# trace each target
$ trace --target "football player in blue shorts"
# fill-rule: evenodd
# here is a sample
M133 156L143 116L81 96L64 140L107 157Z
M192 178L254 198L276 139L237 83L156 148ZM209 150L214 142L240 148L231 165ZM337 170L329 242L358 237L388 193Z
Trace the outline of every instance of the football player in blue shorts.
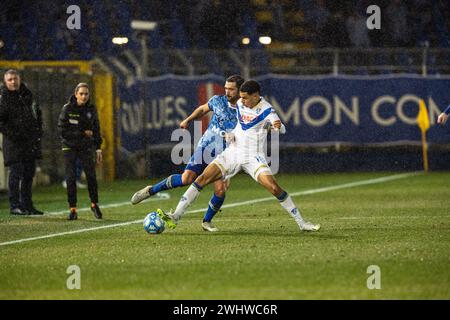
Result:
M174 229L188 207L196 200L204 187L217 181L229 179L241 171L245 172L272 194L279 202L282 207L295 221L301 231L318 231L321 226L304 220L303 216L289 194L276 182L273 172L268 164L264 150L267 143L268 130L274 130L284 134L286 129L272 105L260 95L261 88L258 82L253 80L249 80L240 85L240 99L237 103L238 122L235 129L226 136L232 135L229 146L210 163L204 171L187 190L181 198L174 212L166 213L160 209L156 211L159 217L166 222L168 228Z
M208 127L199 142L193 154L184 170L182 174L174 174L153 185L149 185L138 191L131 197L131 203L136 204L162 191L192 184L195 180L204 170L212 160L226 148L226 143L224 137L225 133L230 132L234 129L237 123L236 104L239 97L239 89L245 79L238 75L232 75L226 79L224 87L225 91L225 95L215 95L205 104L199 106L185 119L180 124L180 128L187 129L190 123L212 111L213 114ZM229 185L229 180L217 180L214 185L214 194L209 202L208 209L204 216L202 224L203 230L212 232L219 231L212 223L213 217L220 209L225 199L225 193Z

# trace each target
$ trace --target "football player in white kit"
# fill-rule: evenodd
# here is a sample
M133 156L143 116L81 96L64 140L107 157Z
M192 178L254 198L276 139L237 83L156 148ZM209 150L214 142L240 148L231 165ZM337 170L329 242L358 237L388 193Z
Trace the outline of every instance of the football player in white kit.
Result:
M190 204L194 202L204 187L220 179L228 179L243 170L264 187L278 199L281 205L294 219L302 231L318 231L320 226L305 221L289 195L277 183L266 161L264 149L267 141L268 129L277 130L281 133L285 133L285 127L272 107L260 94L260 84L252 79L242 83L240 90L240 99L237 105L237 111L238 123L232 133L227 136L229 146L210 163L203 172L188 189L181 198L174 213L165 213L161 209L157 210L159 216L167 223L169 228L175 228L178 222Z

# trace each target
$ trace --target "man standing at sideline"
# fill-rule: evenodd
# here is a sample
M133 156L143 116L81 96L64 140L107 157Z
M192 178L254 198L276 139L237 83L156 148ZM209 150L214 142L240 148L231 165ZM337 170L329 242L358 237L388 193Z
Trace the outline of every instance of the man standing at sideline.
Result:
M32 184L36 169L36 160L42 158L41 146L42 130L42 125L41 110L34 100L31 92L24 83L21 82L21 78L19 74L16 70L10 69L4 75L4 85L0 89L0 131L3 135L3 147L5 166L9 166L9 178L8 187L10 207L10 213L14 215L41 215L44 213L36 209L33 204L32 197Z

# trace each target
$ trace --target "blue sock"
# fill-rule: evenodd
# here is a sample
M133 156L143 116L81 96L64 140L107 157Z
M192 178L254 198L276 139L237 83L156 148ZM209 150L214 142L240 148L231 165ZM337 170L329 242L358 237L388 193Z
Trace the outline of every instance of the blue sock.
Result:
M288 195L286 191L284 191L276 198L281 202L282 202L286 200L289 195Z
M176 174L170 176L159 182L151 187L150 192L151 195L158 193L162 191L183 186L182 179L182 175L180 174Z
M210 222L213 218L215 214L219 211L224 202L225 198L225 195L224 197L220 197L215 194L214 194L211 199L208 206L208 209L203 219L204 222Z
M198 183L194 181L192 184L198 191L202 191L203 189L203 187L198 184Z

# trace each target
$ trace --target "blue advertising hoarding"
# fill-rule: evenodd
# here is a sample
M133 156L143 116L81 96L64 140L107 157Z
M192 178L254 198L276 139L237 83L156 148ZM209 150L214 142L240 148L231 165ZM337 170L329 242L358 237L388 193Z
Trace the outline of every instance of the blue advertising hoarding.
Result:
M387 76L355 77L351 76L301 77L267 75L255 79L260 82L262 89L261 94L274 106L287 129L287 133L281 137L281 144L290 145L328 145L337 143L353 145L367 145L418 144L421 140L421 135L416 123L420 99L424 100L429 112L431 127L427 134L427 138L430 143L450 143L450 127L436 125L437 116L450 104L450 77L436 78L413 76ZM120 87L121 106L118 115L121 137L121 147L131 152L142 150L146 144L160 145L177 142L171 141L171 135L181 121L199 105L206 102L211 95L223 93L224 77L212 75L192 77L168 75L157 78L149 78L144 81L138 81L128 87Z

